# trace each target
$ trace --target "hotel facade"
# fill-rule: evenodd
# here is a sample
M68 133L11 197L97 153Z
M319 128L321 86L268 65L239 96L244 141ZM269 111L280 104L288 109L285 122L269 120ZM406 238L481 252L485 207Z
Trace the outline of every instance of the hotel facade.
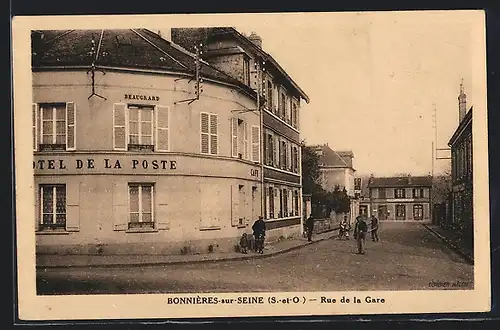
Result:
M224 55L205 59L205 54L209 54L210 42L205 42L193 52L152 31L141 29L117 30L36 31L32 32L34 190L36 195L35 218L37 253L112 254L143 254L204 253L232 250L242 232L251 232L250 227L257 217L264 214L265 180L263 170L263 119L257 101L260 97L252 85L249 65L241 62L241 77L226 73L240 65L224 63L226 69L210 64ZM274 227L270 222L269 238L298 234L297 228L288 224ZM294 199L287 199L290 208ZM299 182L295 189L301 194Z

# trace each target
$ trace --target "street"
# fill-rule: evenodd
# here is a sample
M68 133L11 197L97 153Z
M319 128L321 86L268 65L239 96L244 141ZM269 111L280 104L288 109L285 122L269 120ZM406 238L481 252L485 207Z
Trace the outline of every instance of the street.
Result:
M379 234L380 242L373 242L367 237L365 255L356 255L356 245L354 240L343 241L332 239L320 242L286 253L266 258L237 261L164 266L130 267L37 269L37 289L39 295L58 294L98 294L208 292L320 291L464 289L473 289L473 266L467 263L422 225L414 223L386 223L381 223ZM460 287L442 287L441 283L459 283Z

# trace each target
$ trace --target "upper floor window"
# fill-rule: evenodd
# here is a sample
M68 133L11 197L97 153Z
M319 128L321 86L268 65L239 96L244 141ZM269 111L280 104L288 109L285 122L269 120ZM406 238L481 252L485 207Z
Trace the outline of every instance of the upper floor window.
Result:
M298 128L298 107L296 103L297 102L292 102L292 106L291 117L292 115L291 121L292 127L297 128Z
M75 150L76 142L75 130L76 116L76 108L74 102L67 102L65 103L42 103L38 104L34 103L32 106L33 130L33 150Z
M361 178L354 178L354 189L357 190L361 190Z
M117 103L113 104L113 150L140 150L163 151L169 151L169 125L169 107L165 106L157 106Z
M219 153L218 146L218 115L202 112L200 115L201 135L201 139L200 152L203 154L209 154L216 155Z
M412 190L413 196L413 198L423 198L424 196L424 189L422 188L415 188Z
M280 95L279 111L279 115L282 120L286 120L286 96L284 92L281 92Z
M378 190L379 198L383 198L382 199L386 198L386 188L379 188Z
M397 188L395 189L394 190L394 197L397 198L403 198L407 197L405 195L405 189L401 188Z
M249 154L248 123L241 119L235 117L231 119L231 153L232 157L236 157L242 159L249 159Z
M274 89L273 84L271 80L267 80L266 96L267 100L267 108L271 110L273 106L273 99Z

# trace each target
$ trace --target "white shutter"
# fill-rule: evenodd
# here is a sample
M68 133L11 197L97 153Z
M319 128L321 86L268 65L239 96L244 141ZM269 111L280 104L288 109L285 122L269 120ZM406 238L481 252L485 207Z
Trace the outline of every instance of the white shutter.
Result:
M252 128L251 136L252 140L252 161L256 162L260 162L260 130L259 126L253 125Z
M72 102L67 102L66 105L66 150L75 150L76 148L76 105Z
M274 162L274 166L279 167L281 161L279 152L280 144L279 137L277 136L273 136L273 146Z
M231 185L232 206L231 211L231 226L236 226L238 225L239 213L239 203L240 205L239 196L239 185L237 184L235 185Z
M67 208L66 211L66 231L79 231L80 218L79 217L79 195L80 185L78 182L74 184L70 184L66 185L66 195L67 193L66 204Z
M170 225L170 221L169 214L168 210L169 204L168 205L169 194L165 192L161 193L157 193L155 189L153 197L153 205L157 201L156 207L155 220L157 224L157 228L160 230L165 230L169 229Z
M218 154L218 118L216 114L210 114L210 153L215 155Z
M201 113L200 116L200 129L201 133L200 148L200 152L206 154L210 153L209 152L209 115L206 113Z
M126 105L122 103L115 103L113 106L113 146L114 150L127 150L127 133L126 129L127 125L126 118L127 118L126 111Z
M249 149L248 132L248 123L246 122L244 122L244 157L247 161L249 158Z
M128 229L129 210L128 201L129 188L127 182L115 182L113 186L113 220L114 230L118 231Z
M33 151L37 151L38 143L38 134L37 136L38 128L38 104L34 103L32 105L32 112L33 138L32 136L33 142Z
M169 136L169 128L170 122L169 118L170 108L167 106L163 106L159 105L155 107L155 117L156 121L155 126L156 126L155 147L155 151L170 151L169 145L170 141Z
M232 153L232 157L238 157L238 118L231 118L231 137Z

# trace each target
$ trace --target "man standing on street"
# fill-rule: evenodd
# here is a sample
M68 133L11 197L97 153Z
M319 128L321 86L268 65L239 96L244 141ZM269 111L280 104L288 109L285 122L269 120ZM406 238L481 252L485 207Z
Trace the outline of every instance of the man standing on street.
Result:
M378 218L374 215L372 215L371 218L371 236L373 241L379 241L378 232L379 222Z
M255 237L255 252L263 253L265 234L266 229L266 225L264 221L262 216L259 216L258 220L253 224L252 228L254 237Z
M363 217L359 215L356 219L356 221L354 229L354 238L356 239L358 251L358 254L364 254L364 248L365 238L367 230L367 225Z
M308 241L311 242L312 240L312 235L314 227L314 219L312 215L310 215L308 219L306 221L306 228Z

